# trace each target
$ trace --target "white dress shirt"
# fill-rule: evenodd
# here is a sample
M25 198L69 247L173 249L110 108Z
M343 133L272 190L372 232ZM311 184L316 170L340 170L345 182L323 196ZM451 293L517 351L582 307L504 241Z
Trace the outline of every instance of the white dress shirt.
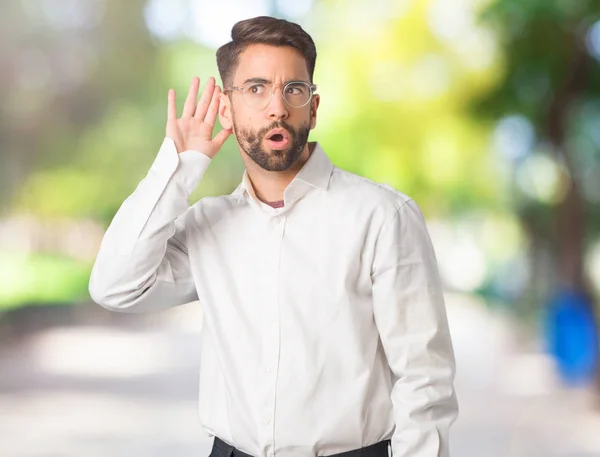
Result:
M319 144L284 193L285 207L276 209L258 200L245 171L240 185L229 195L203 198L190 207L188 198L203 177L212 159L196 150L177 153L173 140L166 138L146 177L123 203L106 232L90 277L89 291L94 301L107 309L123 312L156 311L199 299L203 307L199 402L200 421L208 436L216 436L243 451L257 457L310 457L328 455L364 447L391 437L394 457L448 457L448 429L459 411L453 386L455 363L435 254L421 211L412 199L388 186L334 167Z

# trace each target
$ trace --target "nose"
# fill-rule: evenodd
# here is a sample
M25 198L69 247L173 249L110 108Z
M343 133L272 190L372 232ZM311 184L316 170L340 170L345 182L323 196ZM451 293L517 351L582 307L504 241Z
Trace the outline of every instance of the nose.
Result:
M284 100L282 95L281 90L277 85L272 88L272 93L266 112L270 120L274 120L287 119L289 115L287 103Z

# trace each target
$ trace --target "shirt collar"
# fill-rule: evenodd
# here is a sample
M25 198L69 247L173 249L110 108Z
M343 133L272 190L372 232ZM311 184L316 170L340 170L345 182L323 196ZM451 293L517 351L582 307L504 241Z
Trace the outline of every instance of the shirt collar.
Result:
M306 183L310 186L317 188L327 189L332 171L334 166L323 150L318 142L317 142L312 153L307 161L296 175L288 186L289 189L298 182ZM255 193L248 176L247 170L244 170L242 181L231 194L237 196L237 201L239 204L246 194L255 197Z

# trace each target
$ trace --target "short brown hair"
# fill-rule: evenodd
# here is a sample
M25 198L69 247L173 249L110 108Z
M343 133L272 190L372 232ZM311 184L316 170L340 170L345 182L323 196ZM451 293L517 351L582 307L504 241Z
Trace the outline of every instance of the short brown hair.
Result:
M285 20L267 16L260 16L238 22L233 26L231 34L232 41L220 47L216 54L218 69L224 86L231 84L231 80L239 62L239 56L250 44L265 44L275 46L288 46L297 49L305 58L310 79L312 81L317 56L315 44L310 35L297 24Z

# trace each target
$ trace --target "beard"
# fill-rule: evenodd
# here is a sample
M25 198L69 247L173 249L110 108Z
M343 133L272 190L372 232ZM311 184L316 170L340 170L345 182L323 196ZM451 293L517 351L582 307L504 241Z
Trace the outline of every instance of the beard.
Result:
M236 138L240 146L253 161L264 170L269 171L285 171L292 167L299 159L307 143L311 125L307 122L296 129L282 120L271 123L271 124L257 131L252 131L248 129L238 128L234 120L233 126ZM263 148L262 143L268 133L274 128L283 128L289 132L290 140L289 144L284 150L276 150L272 149L268 151Z

